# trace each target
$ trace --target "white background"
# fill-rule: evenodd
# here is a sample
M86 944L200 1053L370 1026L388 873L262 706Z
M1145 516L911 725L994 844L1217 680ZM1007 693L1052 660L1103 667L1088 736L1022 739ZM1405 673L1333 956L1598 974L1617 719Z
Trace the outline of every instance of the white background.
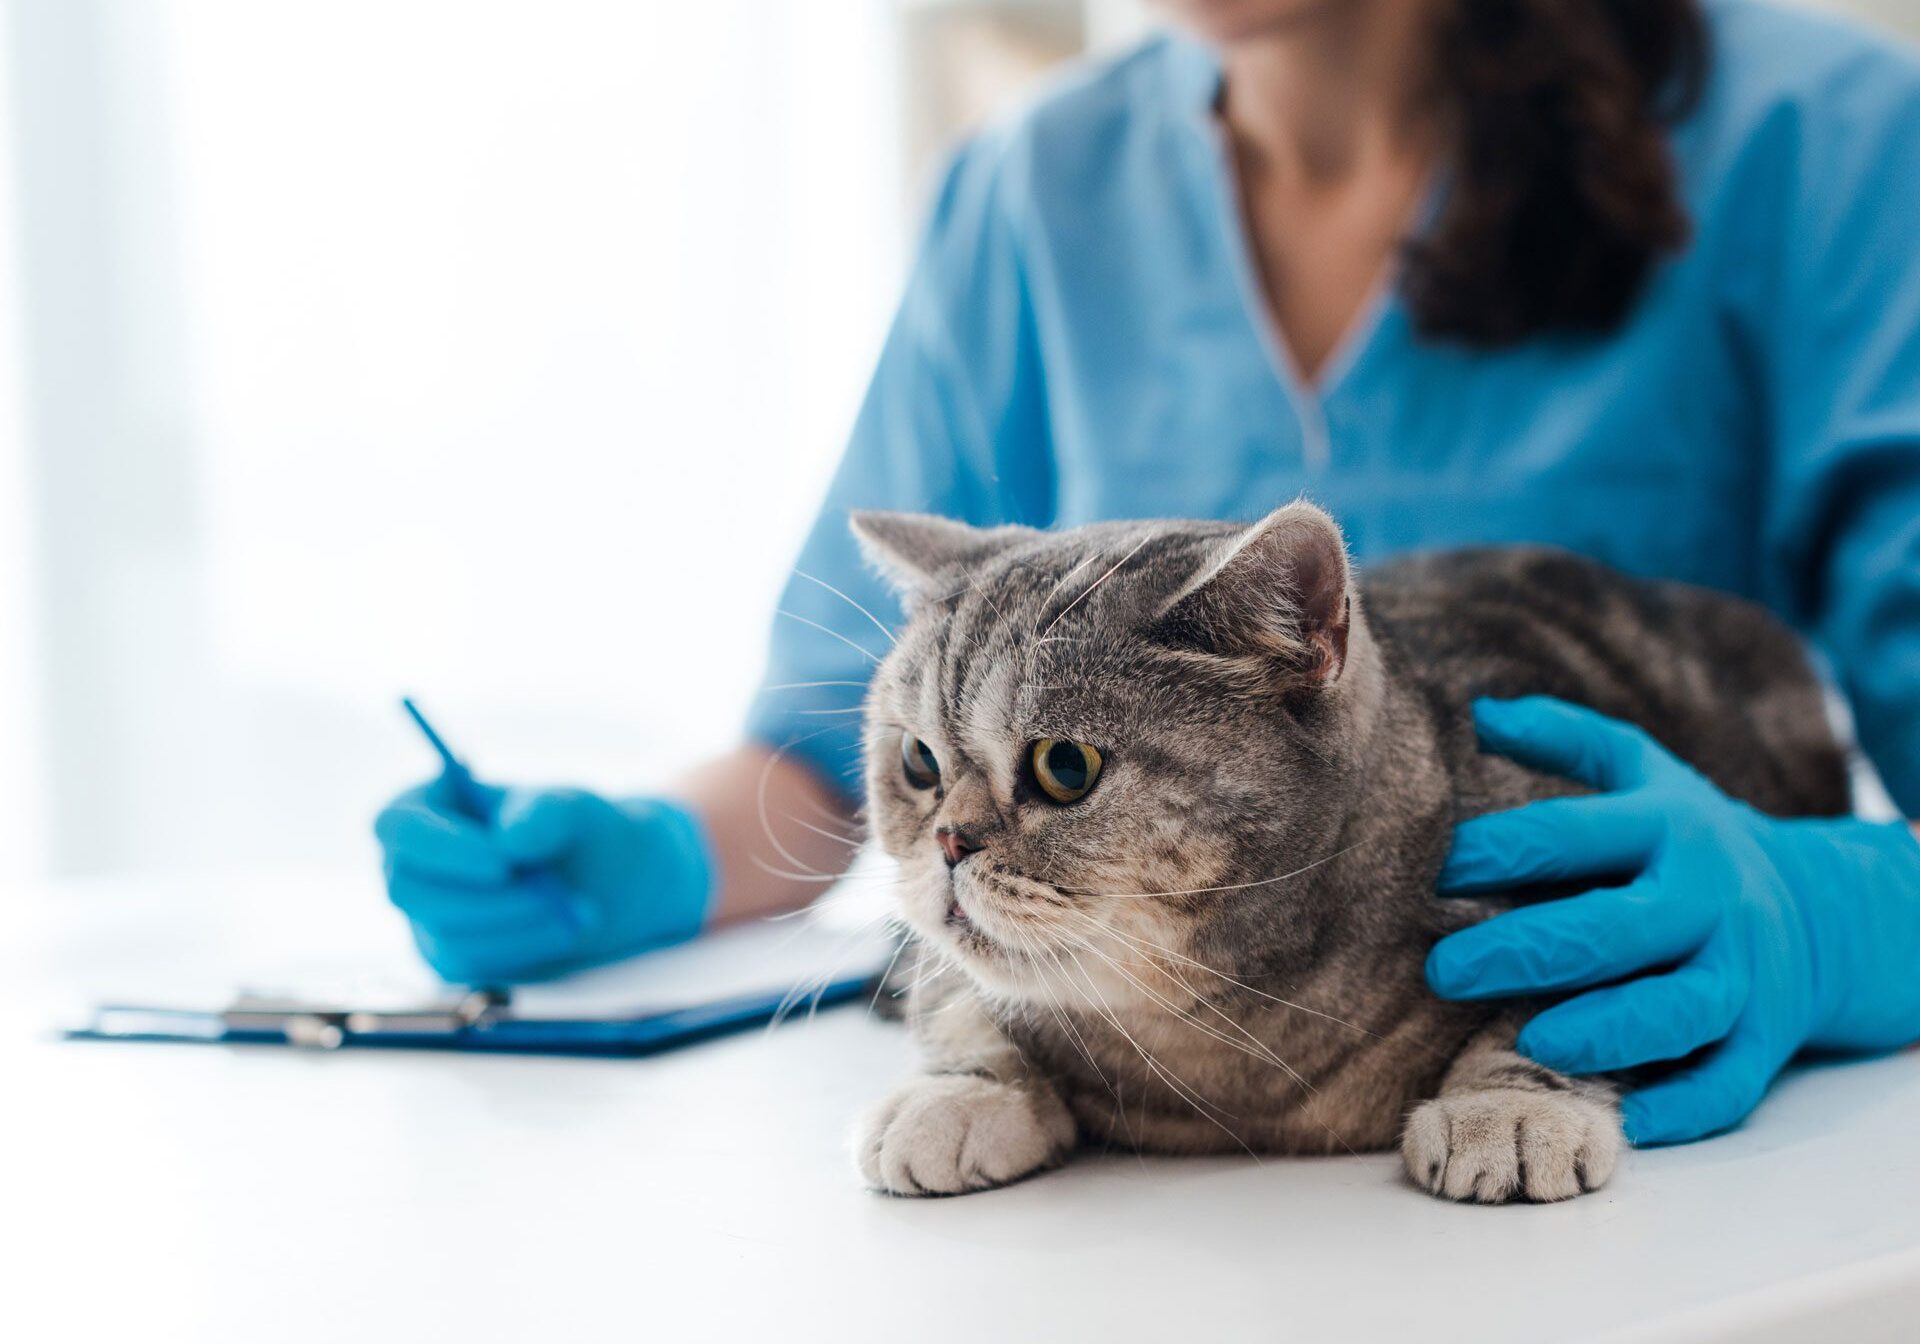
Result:
M393 703L413 690L483 769L636 787L735 737L777 582L852 415L902 271L905 228L889 13L884 3L711 0L689 5L358 0L317 5L224 0L144 5L42 0L9 11L15 188L8 220L20 284L6 289L14 350L31 354L0 410L27 422L5 459L7 722L28 741L5 751L15 797L43 805L0 821L11 867L65 871L357 857L374 807L431 764Z
M900 86L900 11L939 8L924 0L706 0L693 4L566 0L0 0L0 807L0 877L266 863L371 865L366 823L382 799L431 767L392 702L413 690L485 773L641 788L731 738L757 667L772 595L850 420L900 279L920 184L902 166L900 128L918 90ZM1110 41L1139 25L1136 0L1087 0L1086 30ZM1910 1L1878 0L1880 18L1920 24Z

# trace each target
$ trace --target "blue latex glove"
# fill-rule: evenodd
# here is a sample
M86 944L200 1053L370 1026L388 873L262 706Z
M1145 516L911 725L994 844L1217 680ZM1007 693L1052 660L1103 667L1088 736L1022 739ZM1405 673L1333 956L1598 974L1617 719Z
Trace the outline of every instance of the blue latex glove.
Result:
M1775 819L1730 798L1640 730L1560 700L1477 701L1476 724L1483 747L1603 791L1595 796L1546 800L1459 825L1439 883L1443 893L1470 894L1530 883L1629 877L1628 884L1514 910L1440 941L1426 963L1429 982L1444 997L1472 999L1603 986L1539 1013L1521 1031L1517 1048L1542 1064L1569 1073L1593 1073L1670 1060L1713 1045L1701 1062L1623 1099L1628 1140L1639 1145L1687 1141L1734 1126L1757 1105L1774 1076L1803 1046L1862 1052L1895 1048L1920 1038L1920 844L1904 824L1874 824L1848 819Z
M547 978L693 937L706 921L714 885L712 860L699 822L678 805L658 800L611 801L580 790L503 789L471 784L463 790L445 778L398 795L375 819L390 897L411 921L417 945L432 968L448 982L499 985Z

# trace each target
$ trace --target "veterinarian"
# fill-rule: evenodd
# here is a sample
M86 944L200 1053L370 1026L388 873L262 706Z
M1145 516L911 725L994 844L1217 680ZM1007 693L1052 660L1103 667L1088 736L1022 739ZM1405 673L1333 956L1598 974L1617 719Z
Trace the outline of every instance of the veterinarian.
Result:
M614 800L579 791L494 790L492 824L471 823L432 785L401 795L378 818L390 889L431 965L451 980L511 981L554 975L803 903L846 865L859 789L858 707L870 671L898 609L858 559L845 519L851 508L913 510L1046 527L1141 516L1251 518L1303 492L1339 517L1359 560L1460 543L1558 543L1638 574L1702 583L1763 601L1818 643L1852 707L1859 740L1907 817L1920 813L1920 56L1830 19L1745 0L1163 0L1176 32L1071 78L1013 123L982 132L952 160L851 442L788 586L744 746L689 776L673 797ZM1800 1049L1885 1050L1920 1037L1920 845L1904 824L1769 819L1727 798L1636 730L1554 701L1478 706L1483 745L1600 789L1460 826L1441 888L1475 892L1544 879L1607 879L1590 894L1520 909L1445 940L1427 967L1436 991L1461 998L1596 986L1533 1019L1519 1047L1555 1069L1583 1073L1688 1057L1685 1070L1625 1100L1627 1135L1639 1144L1691 1139L1736 1125ZM534 885L558 877L572 896L564 909Z

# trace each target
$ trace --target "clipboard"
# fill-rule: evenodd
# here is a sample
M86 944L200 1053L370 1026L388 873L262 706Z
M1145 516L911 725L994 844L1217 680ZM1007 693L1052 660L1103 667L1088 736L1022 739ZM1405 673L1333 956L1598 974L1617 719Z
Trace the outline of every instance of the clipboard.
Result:
M87 1023L62 1033L66 1040L292 1047L320 1051L352 1049L437 1050L477 1053L601 1057L643 1057L759 1027L772 1027L789 1017L861 1001L877 1002L885 992L880 974L830 980L814 991L746 994L628 1016L562 1017L516 1013L510 991L472 989L413 1006L364 1008L329 1002L243 994L222 1011L133 1005L102 1005Z

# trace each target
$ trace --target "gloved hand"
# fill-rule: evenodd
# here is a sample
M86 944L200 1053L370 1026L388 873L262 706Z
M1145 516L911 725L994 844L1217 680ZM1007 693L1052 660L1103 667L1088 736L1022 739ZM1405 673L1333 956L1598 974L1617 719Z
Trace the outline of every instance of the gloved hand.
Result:
M1459 825L1439 883L1443 893L1466 894L1537 882L1629 877L1628 884L1516 909L1440 941L1426 963L1430 985L1445 998L1472 999L1605 985L1541 1012L1520 1033L1518 1050L1548 1067L1578 1075L1676 1059L1713 1045L1701 1062L1623 1099L1625 1134L1636 1145L1686 1141L1733 1127L1756 1106L1776 1073L1804 1046L1863 1052L1894 1048L1920 1038L1920 845L1904 824L1872 824L1849 819L1775 819L1730 798L1639 729L1555 699L1537 698L1474 705L1480 740L1485 748L1604 791L1596 796L1545 800Z
M713 864L701 826L688 811L660 799L613 802L585 791L505 789L469 783L463 786L445 777L397 796L375 819L390 897L411 921L416 942L431 967L448 982L498 984L540 980L695 936L706 919L714 885Z

